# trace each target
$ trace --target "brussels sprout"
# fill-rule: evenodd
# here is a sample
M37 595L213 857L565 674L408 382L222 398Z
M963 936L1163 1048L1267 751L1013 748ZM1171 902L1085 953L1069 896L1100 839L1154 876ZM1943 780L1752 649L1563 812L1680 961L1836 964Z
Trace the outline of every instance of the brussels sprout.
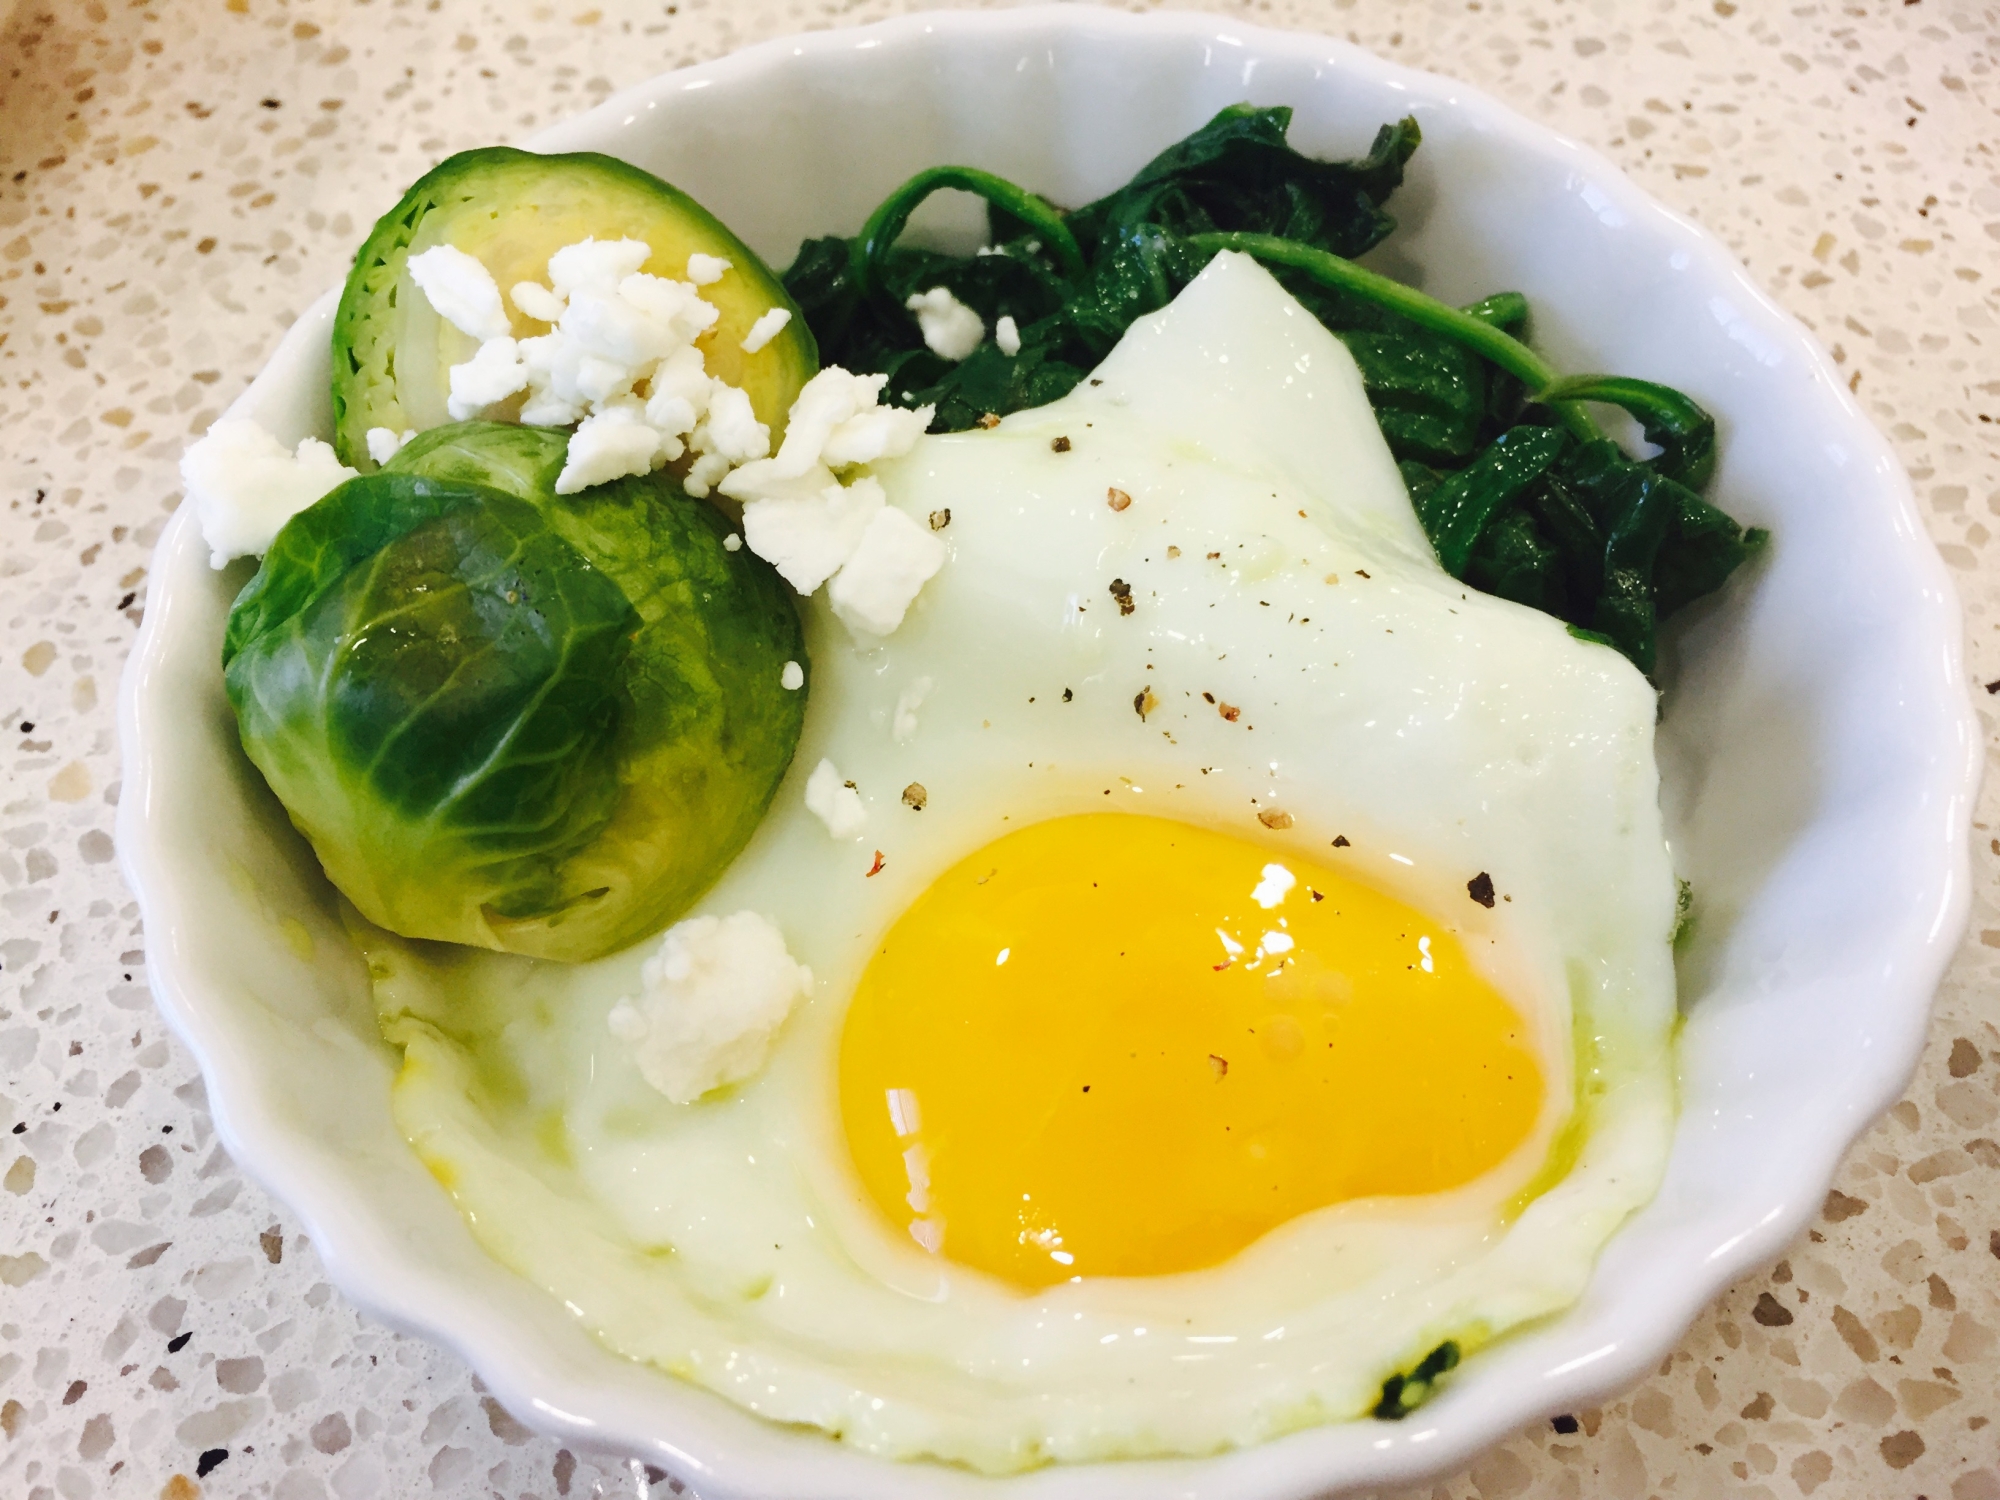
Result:
M423 432L404 445L383 467L383 471L409 473L443 481L456 481L494 488L529 502L553 495L553 485L566 459L568 433L562 430L476 421L452 424ZM594 499L592 490L563 498L555 507L555 515L568 515Z
M580 962L657 932L693 902L751 837L797 745L807 693L780 686L786 661L807 662L793 594L760 558L722 545L729 526L715 509L687 498L667 474L629 478L557 499L551 489L568 437L554 430L475 422L436 430L409 444L384 471L348 481L287 523L229 616L224 671L243 743L336 885L368 919L397 933Z
M361 247L344 287L333 328L335 447L343 462L367 474L376 467L365 445L368 429L425 430L447 423L448 369L472 357L476 343L438 316L406 271L409 256L446 243L481 260L504 293L523 280L545 282L549 257L557 250L588 238L642 240L653 252L643 271L682 279L691 253L726 258L733 269L701 293L722 315L701 343L708 373L743 389L776 443L798 390L818 369L818 352L807 323L778 279L750 249L685 193L627 163L594 152L547 156L495 146L455 154L421 178L379 222ZM774 307L793 312L787 327L754 354L739 347L752 325ZM516 338L546 330L509 307Z

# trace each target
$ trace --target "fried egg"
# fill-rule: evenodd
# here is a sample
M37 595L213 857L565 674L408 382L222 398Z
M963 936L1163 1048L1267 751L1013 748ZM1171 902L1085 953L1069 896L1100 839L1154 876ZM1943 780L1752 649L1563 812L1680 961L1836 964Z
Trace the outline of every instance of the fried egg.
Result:
M575 969L364 934L386 1036L406 1049L394 1099L400 1126L494 1255L559 1298L606 1345L782 1422L810 1425L874 1453L1007 1472L1049 1462L1210 1452L1372 1410L1386 1380L1448 1340L1468 1351L1575 1301L1605 1240L1658 1184L1672 1128L1674 882L1657 805L1653 690L1622 657L1536 612L1473 592L1438 568L1343 347L1253 261L1225 253L1065 399L979 431L930 438L875 471L891 503L934 529L948 559L893 637L857 640L816 600L807 610L814 675L804 742L767 823L698 911L767 915L814 981L758 1076L685 1106L649 1089L606 1017L637 985L643 951ZM860 800L838 839L807 805L806 783L824 763Z

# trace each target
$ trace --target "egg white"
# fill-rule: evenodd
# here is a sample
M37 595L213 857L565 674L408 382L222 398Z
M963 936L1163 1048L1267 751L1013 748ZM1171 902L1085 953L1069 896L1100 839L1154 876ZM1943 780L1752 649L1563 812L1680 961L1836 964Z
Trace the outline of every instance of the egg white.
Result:
M577 969L366 937L387 1036L406 1047L397 1118L495 1256L562 1299L602 1341L781 1421L812 1424L874 1452L1009 1471L1048 1461L1205 1452L1368 1411L1384 1379L1448 1337L1473 1345L1574 1302L1605 1239L1657 1186L1671 1130L1674 887L1657 806L1653 692L1626 660L1538 613L1472 592L1437 567L1344 348L1252 260L1224 254L1169 308L1142 321L1073 395L984 431L934 438L877 471L893 503L922 518L949 508L948 561L894 637L860 644L815 601L807 609L814 676L805 738L768 821L700 910L768 914L818 982L759 1078L695 1106L673 1106L646 1087L603 1017L637 982L638 952ZM1110 808L1182 818L1350 869L1439 920L1529 1019L1552 1095L1540 1128L1508 1161L1454 1193L1343 1204L1295 1219L1222 1266L1180 1276L1072 1282L1030 1295L933 1257L878 1216L847 1159L834 1087L842 1012L877 938L935 875L994 837L1049 816ZM870 820L859 841L836 842L803 805L805 775L825 756L859 786ZM1484 870L1508 899L1485 911L1465 891ZM1120 613L1112 579L1129 584L1134 612ZM1276 808L1293 822L1274 832L1255 815ZM911 782L926 788L921 813L901 800ZM1242 710L1226 722L1204 693Z

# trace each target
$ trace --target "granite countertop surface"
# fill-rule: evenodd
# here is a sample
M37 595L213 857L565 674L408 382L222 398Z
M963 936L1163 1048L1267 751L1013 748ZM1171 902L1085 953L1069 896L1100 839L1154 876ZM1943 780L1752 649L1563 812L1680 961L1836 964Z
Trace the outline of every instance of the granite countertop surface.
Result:
M904 8L882 0L181 0L0 0L0 1007L0 1330L0 1494L9 1500L634 1496L677 1488L641 1465L565 1450L510 1418L456 1357L372 1323L342 1300L284 1207L242 1178L215 1140L198 1071L151 1006L137 909L115 865L115 687L143 610L150 551L180 497L176 458L245 384L307 301L339 278L362 232L422 170L452 150L522 137L627 85L776 34L872 20ZM1989 680L2000 672L2000 165L2000 8L1975 0L1630 0L1266 0L1206 7L1229 17L1344 36L1397 60L1453 74L1608 154L1653 195L1720 234L1772 293L1818 334L1900 456L1967 609L1967 681L1991 736ZM1724 1295L1643 1385L1612 1404L1539 1422L1424 1494L1445 1497L1817 1496L2000 1500L2000 846L1990 781L1978 814L1972 927L1938 998L1930 1044L1906 1097L1852 1149L1816 1223L1777 1266Z

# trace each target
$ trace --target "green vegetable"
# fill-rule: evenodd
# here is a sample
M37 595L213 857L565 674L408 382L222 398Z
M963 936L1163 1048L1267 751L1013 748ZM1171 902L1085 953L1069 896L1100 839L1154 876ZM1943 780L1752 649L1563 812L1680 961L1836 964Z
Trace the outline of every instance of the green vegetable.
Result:
M1457 1342L1448 1340L1436 1347L1408 1372L1391 1375L1383 1383L1380 1399L1370 1414L1379 1419L1400 1420L1419 1407L1434 1394L1436 1383L1461 1362L1461 1351Z
M936 405L933 430L952 431L1066 395L1142 315L1163 307L1224 248L1255 256L1347 346L1443 567L1474 586L1561 617L1581 636L1610 643L1650 673L1660 621L1720 585L1767 541L1700 497L1716 464L1714 419L1686 394L1651 382L1610 375L1563 376L1521 338L1530 314L1522 294L1502 291L1459 309L1354 262L1394 228L1384 208L1420 138L1414 119L1382 127L1368 155L1354 162L1313 162L1286 143L1291 111L1235 105L1156 158L1119 191L1063 215L1017 185L969 167L936 167L906 182L874 213L860 238L808 240L784 278L832 363L887 374L886 396L906 406ZM918 201L941 185L973 190L989 200L992 245L972 258L900 248L894 241ZM1016 321L1021 349L1010 357L989 341L956 365L929 352L906 298L941 285L993 326L1003 314ZM1587 402L1623 407L1660 452L1635 460L1604 439L1586 409Z
M1402 181L1404 167L1422 139L1414 117L1380 128L1367 156L1352 162L1324 163L1298 154L1286 141L1292 110L1239 104L1224 109L1204 126L1145 165L1125 187L1072 213L1069 224L1082 245L1094 247L1113 231L1152 223L1181 238L1221 229L1267 235L1352 258L1388 237L1395 223L1381 207Z
M1546 403L1593 401L1619 406L1639 420L1646 439L1662 450L1655 460L1656 467L1668 477L1697 491L1706 485L1713 472L1715 460L1715 423L1709 414L1681 392L1656 383L1623 377L1585 375L1559 380L1537 392L1537 399Z
M1463 313L1511 333L1525 325L1529 309L1525 297L1517 292L1504 292L1491 295L1461 309Z
M1577 627L1572 633L1613 645L1647 673L1655 665L1658 624L1680 608L1716 588L1765 544L1766 532L1746 529L1650 463L1630 459L1609 441L1569 442L1560 429L1522 423L1497 437L1474 463L1449 475L1403 466L1417 509L1445 567L1481 589L1557 615ZM1469 532L1477 535L1468 552L1463 541Z
M658 931L708 887L756 828L795 750L807 694L780 687L784 662L807 661L792 592L749 550L726 551L722 515L687 498L666 474L621 480L558 499L551 489L568 437L548 429L479 422L438 429L407 445L383 471L344 483L284 527L230 615L222 659L243 743L338 888L372 921L397 933L567 960L594 958Z
M1340 337L1355 361L1385 436L1398 456L1445 464L1467 460L1477 444L1488 404L1488 378L1485 365L1461 345L1420 329L1382 333L1341 330Z
M1002 212L1012 215L1046 243L1066 279L1078 280L1084 272L1083 256L1060 212L1040 198L991 173L968 167L940 166L920 172L875 210L854 244L857 293L866 296L880 280L879 265L902 232L913 212L930 194L944 187L978 194Z
M550 494L567 456L567 435L564 431L477 420L426 430L399 449L383 470L487 486L528 501ZM563 499L563 507L589 502L582 495ZM557 509L551 515L559 520L567 518L567 509Z
M1028 191L977 169L947 166L920 173L885 200L859 238L807 240L783 280L819 340L823 359L853 370L887 373L889 397L906 406L937 405L934 431L964 430L984 416L1044 404L1073 388L1139 316L1165 306L1210 259L1188 237L1226 226L1282 235L1344 255L1361 255L1394 227L1381 208L1420 138L1414 120L1383 128L1368 156L1350 163L1321 163L1294 152L1284 141L1292 111L1238 105L1224 110L1194 135L1158 156L1117 192L1061 217ZM977 191L992 203L990 252L965 259L895 246L893 238L921 198L942 185ZM989 344L956 366L930 353L905 302L910 295L941 285L992 325L1004 314L1016 319L1022 352L1011 359Z
M343 462L366 473L375 469L364 438L371 427L424 430L447 423L448 368L471 357L477 344L439 317L405 271L409 256L446 243L481 260L505 295L520 281L546 282L548 258L557 250L587 238L643 240L653 252L643 271L680 279L692 253L726 258L733 269L701 293L722 315L702 344L708 373L746 390L756 415L779 440L795 394L820 366L812 332L776 278L754 253L693 199L659 179L615 158L591 153L545 156L497 146L458 153L419 179L375 227L358 252L342 294L333 329L335 447ZM774 306L794 311L789 325L754 355L739 344L755 321ZM548 331L508 304L516 338Z

